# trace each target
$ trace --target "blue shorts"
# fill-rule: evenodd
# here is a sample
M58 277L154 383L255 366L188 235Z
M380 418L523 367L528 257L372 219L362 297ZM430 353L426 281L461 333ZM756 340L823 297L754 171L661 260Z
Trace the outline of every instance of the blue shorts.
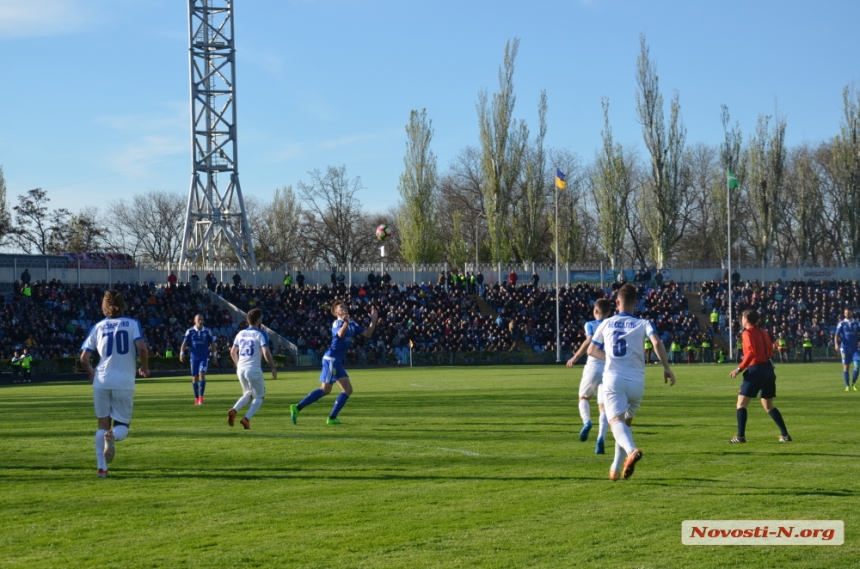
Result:
M769 363L750 366L743 374L743 381L737 394L752 398L759 396L763 399L773 399L776 395L776 377L773 366Z
M842 363L844 365L849 365L853 361L856 365L860 366L860 352L855 348L850 348L846 349L844 346L840 346L840 351Z
M191 372L192 378L200 374L206 374L208 369L208 365L209 357L197 357L192 354L190 359L191 365Z
M338 380L349 377L342 363L324 356L322 362L322 370L320 378L320 383L332 384L336 383Z

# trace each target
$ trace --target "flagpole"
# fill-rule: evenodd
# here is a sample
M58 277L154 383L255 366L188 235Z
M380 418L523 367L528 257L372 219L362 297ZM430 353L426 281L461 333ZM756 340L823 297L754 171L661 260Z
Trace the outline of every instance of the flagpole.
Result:
M728 310L727 326L728 326L729 359L734 363L734 338L732 334L733 328L733 320L732 283L731 252L732 247L731 234L731 182L729 174L732 170L729 170L726 175L727 183L727 236L728 240L727 247L728 254L727 257L728 261L727 266Z
M558 271L559 271L558 258L558 194L559 192L558 183L555 184L555 268L554 272L555 276L556 308L556 335L557 357L557 363L562 361L561 355L560 336L560 295Z

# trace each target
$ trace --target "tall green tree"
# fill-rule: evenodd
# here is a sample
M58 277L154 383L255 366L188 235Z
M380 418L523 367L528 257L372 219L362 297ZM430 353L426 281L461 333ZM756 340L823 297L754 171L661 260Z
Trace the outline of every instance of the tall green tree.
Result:
M751 137L747 154L747 181L746 192L751 210L749 225L751 232L751 243L756 261L763 267L771 266L780 222L784 213L785 204L783 182L786 158L785 137L786 123L784 118L776 117L772 130L770 124L771 116L759 115L755 134Z
M57 249L52 249L52 244L57 242L53 235L63 231L71 214L68 210L62 208L51 211L48 205L50 201L46 191L40 188L36 188L18 196L19 203L13 208L15 212L15 225L12 235L13 241L27 254L35 253L44 255L58 253Z
M523 262L530 263L538 259L547 233L547 222L546 218L548 185L547 180L546 155L544 148L544 141L546 134L547 97L545 89L541 94L538 108L539 130L534 142L525 154L525 165L524 174L519 193L513 203L514 213L512 220L515 252Z
M511 244L508 233L509 227L510 204L514 190L519 181L529 134L525 122L512 119L516 100L513 81L514 67L520 39L515 38L506 44L503 63L499 71L499 90L489 103L486 90L479 92L478 111L483 180L481 185L488 228L491 260L495 262L507 262L511 255Z
M643 129L643 138L651 160L650 177L644 185L640 203L643 222L652 240L652 255L658 267L664 267L671 257L673 249L683 235L687 219L684 214L687 184L689 175L684 152L686 130L681 122L679 96L677 90L671 102L668 128L665 122L663 112L664 100L660 92L656 64L650 59L650 51L644 36L641 35L637 69L637 89L636 97L638 117Z
M625 162L622 145L613 143L612 131L609 119L609 100L603 97L602 102L604 118L604 128L601 133L603 146L595 161L595 166L591 174L591 184L593 197L597 213L598 230L600 235L600 244L613 269L615 269L624 243L626 210L628 209L632 190L630 173Z
M461 212L455 212L452 216L452 224L453 226L452 237L446 249L446 258L449 264L456 268L462 268L467 259L468 251L466 240L464 233L462 214Z
M417 264L438 262L442 248L438 231L439 219L437 208L438 195L437 180L437 158L430 148L433 132L432 121L427 118L426 108L419 111L411 110L409 123L406 127L407 138L403 172L400 177L398 189L402 199L399 215L400 235L400 254L407 262Z

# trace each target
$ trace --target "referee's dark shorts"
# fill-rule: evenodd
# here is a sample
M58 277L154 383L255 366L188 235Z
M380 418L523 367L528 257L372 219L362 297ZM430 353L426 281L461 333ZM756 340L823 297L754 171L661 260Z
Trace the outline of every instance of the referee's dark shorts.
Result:
M776 395L776 377L773 365L769 361L763 364L753 365L743 371L743 380L738 393L743 396L753 398L759 396L763 399L773 399Z

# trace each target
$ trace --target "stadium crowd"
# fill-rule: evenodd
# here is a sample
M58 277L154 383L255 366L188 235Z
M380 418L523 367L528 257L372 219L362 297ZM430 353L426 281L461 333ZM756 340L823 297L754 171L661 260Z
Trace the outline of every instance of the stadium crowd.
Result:
M367 324L372 306L381 314L374 338L356 340L350 355L352 363L407 363L410 349L423 353L471 352L504 352L524 349L555 353L555 289L538 286L535 279L485 286L474 279L440 276L439 282L403 285L379 278L364 285L336 283L319 287L291 286L278 287L206 282L208 288L245 312L257 306L263 310L265 324L298 347L301 354L322 355L330 342L331 306L335 300L346 300L356 321ZM26 347L36 360L76 356L88 329L101 318L102 286L72 286L57 281L32 283L16 283L14 293L6 295L0 318L0 359L8 359ZM790 348L807 339L817 346L827 346L845 308L855 309L860 301L860 287L856 281L794 281L783 283L735 282L730 291L735 316L749 308L760 311L764 328ZM643 280L635 283L640 295L635 314L653 321L674 362L715 361L714 334L726 332L729 283L713 281L701 283L701 299L710 325L700 326L699 315L691 313L686 299L674 282L653 284ZM140 320L153 355L174 355L195 314L203 314L206 325L227 342L239 327L228 311L211 304L205 288L173 281L166 285L117 283L114 288L124 292L128 316ZM592 319L593 302L602 297L614 302L615 286L606 290L592 284L580 283L560 288L561 352L566 358L585 340L584 323ZM482 310L475 295L480 294L492 311ZM736 322L731 336L740 331Z

